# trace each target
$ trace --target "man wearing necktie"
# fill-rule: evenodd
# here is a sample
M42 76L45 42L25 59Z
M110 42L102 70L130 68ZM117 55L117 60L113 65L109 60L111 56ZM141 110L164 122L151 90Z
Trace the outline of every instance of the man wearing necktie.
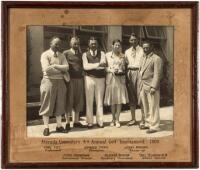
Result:
M144 52L143 53L143 48L139 45L138 38L134 33L132 33L129 40L131 47L125 51L125 56L127 67L127 86L129 98L129 103L131 112L131 116L132 118L128 123L127 125L130 126L135 125L137 124L135 116L135 112L137 105L137 104L141 105L138 102L139 94L139 71L141 60L143 56ZM141 107L142 119L140 123L140 128L143 128L144 121L144 117L143 110Z
M66 92L67 90L65 85L64 76L68 71L69 66L68 65L66 58L64 56L60 51L61 40L57 37L53 37L50 43L50 49L42 53L41 58L41 63L43 75L43 79L42 79L40 87L41 101L41 107L39 111L39 116L40 114L43 118L44 126L45 127L43 133L44 136L48 136L50 135L49 126L49 117L52 116L56 116L57 125L56 130L58 132L65 132L61 122L62 115L64 115L66 111L65 107L66 103Z
M93 37L91 37L88 44L89 46L89 50L83 54L83 67L85 71L85 84L86 104L86 116L88 125L88 129L93 127L93 102L95 97L96 105L96 118L97 126L101 128L103 128L103 100L105 88L105 76L106 74L105 69L106 63L105 54L104 52L99 50L98 48L98 44L97 40Z
M84 81L83 76L84 76L83 72L82 55L82 54L80 50L80 42L78 37L72 37L70 41L70 45L71 47L70 49L63 52L63 53L65 56L69 65L70 82L67 85L68 89L67 94L66 112L67 110L66 117L66 128L65 126L66 131L69 131L70 129L70 122L69 115L72 115L73 121L73 127L75 127L79 128L84 127L79 121L79 114L82 110L83 112L84 100ZM74 111L73 113L71 112Z
M140 99L142 103L143 109L144 107L145 123L145 128L148 129L146 133L154 133L158 131L159 130L160 118L159 112L160 94L160 81L162 73L162 61L160 57L153 52L153 48L150 42L149 41L145 41L142 46L144 51L144 54L140 70L140 79L141 77L140 86Z

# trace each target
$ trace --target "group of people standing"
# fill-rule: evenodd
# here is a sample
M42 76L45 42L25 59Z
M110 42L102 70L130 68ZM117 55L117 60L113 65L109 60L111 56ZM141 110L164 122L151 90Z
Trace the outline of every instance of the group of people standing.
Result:
M78 37L72 37L70 41L71 48L62 53L60 52L61 40L57 37L53 37L50 43L50 49L41 54L41 62L43 74L43 78L41 82L40 90L41 94L41 107L39 113L43 118L44 125L45 127L43 133L44 137L50 135L49 126L49 116L56 116L57 126L55 131L68 133L70 129L70 116L73 111L73 127L85 128L85 126L79 122L79 113L84 109L84 103L86 103L86 114L87 128L92 129L94 124L93 113L93 104L95 99L96 107L96 123L99 128L104 128L103 111L103 105L111 106L112 120L110 126L120 127L120 115L122 104L130 103L130 107L132 118L127 125L129 126L137 124L135 116L135 111L138 104L141 108L141 112L142 118L139 124L139 129L147 129L146 133L153 133L159 130L160 117L159 119L160 82L162 71L162 59L154 53L152 44L148 41L143 41L142 46L139 46L138 37L133 33L132 33L129 40L131 47L125 51L125 56L121 51L121 41L118 39L113 40L112 47L112 51L105 53L99 49L97 40L95 37L91 37L88 42L88 51L82 54L80 48L80 42ZM62 115L65 115L66 119L65 129L62 125Z

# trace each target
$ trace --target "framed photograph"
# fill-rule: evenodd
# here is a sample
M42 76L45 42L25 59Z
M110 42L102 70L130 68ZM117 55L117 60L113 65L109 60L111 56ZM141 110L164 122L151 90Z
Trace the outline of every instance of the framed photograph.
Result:
M124 168L147 168L158 167L167 168L171 167L178 168L198 167L198 121L197 98L197 34L198 2L45 2L10 2L2 1L2 34L3 98L2 129L2 168L9 168Z

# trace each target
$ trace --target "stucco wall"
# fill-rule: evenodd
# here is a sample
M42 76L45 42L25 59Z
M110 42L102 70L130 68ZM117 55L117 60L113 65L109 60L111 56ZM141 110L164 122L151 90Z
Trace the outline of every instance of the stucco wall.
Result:
M44 36L43 27L41 26L33 26L35 27L30 26L27 31L28 35L27 44L28 42L27 53L27 58L28 64L27 62L28 80L28 94L29 96L34 95L38 93L38 89L42 76L41 66L40 62L40 58L44 48Z

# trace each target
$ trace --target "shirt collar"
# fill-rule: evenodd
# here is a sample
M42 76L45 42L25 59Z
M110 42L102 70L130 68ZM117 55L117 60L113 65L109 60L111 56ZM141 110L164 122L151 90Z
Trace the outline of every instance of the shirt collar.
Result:
M115 54L112 50L111 54L111 58L113 58L113 56L116 56L120 58L123 57L123 54L120 52L118 56L116 55Z
M55 52L50 48L49 50L51 54L52 54L56 53L58 56L58 52L59 51Z
M75 50L72 48L70 49L73 54L75 54Z
M147 56L145 53L145 57L150 58L153 54L153 52L150 52Z
M133 46L131 49L133 51L137 51L141 48L140 47L138 44L134 50Z
M93 57L93 52L90 48L90 53ZM96 57L97 54L97 50L94 51Z
M54 52L50 47L49 52L53 54L54 54Z

